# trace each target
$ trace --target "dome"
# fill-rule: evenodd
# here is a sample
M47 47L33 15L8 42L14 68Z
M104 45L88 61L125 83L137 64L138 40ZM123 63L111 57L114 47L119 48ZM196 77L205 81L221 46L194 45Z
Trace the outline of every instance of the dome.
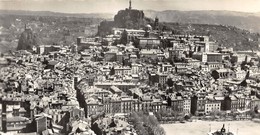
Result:
M148 23L145 27L145 30L149 31L152 30L152 26L149 24Z
M149 23L148 25L147 23L146 28L152 28L152 27Z

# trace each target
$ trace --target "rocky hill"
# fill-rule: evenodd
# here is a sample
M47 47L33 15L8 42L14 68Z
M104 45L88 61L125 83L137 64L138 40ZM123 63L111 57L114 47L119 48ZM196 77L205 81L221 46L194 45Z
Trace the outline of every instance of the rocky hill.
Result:
M124 28L133 29L139 29L144 28L145 25L150 24L153 22L152 19L145 17L145 15L143 11L134 9L128 10L130 9L126 9L124 10L120 10L114 17L114 21L107 21L105 20L101 22L99 27L98 30L98 35L102 35L101 36L110 32L112 27Z
M18 42L17 50L32 50L33 45L34 46L38 46L40 43L40 41L37 35L34 33L33 32L31 29L26 29L21 35Z
M153 18L157 17L159 18L161 22L176 22L180 23L201 24L208 24L223 25L234 26L243 29L245 29L251 32L256 32L260 33L260 14L258 13L247 13L243 12L225 11L183 11L173 10L159 11L148 10L144 11L146 17Z
M121 10L116 14L114 18L114 22L117 27L128 28L130 28L139 29L139 28L144 26L144 15L143 11L135 10L129 10L125 9L127 10Z

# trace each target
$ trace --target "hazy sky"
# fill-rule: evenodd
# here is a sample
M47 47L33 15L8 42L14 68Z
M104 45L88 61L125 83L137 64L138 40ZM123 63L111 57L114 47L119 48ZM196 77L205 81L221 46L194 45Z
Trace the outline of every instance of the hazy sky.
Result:
M128 0L0 0L0 9L17 10L22 10L45 11L65 12L70 13L89 13L93 12L98 13L103 13L105 12L114 13L121 9L128 7ZM260 0L132 0L132 8L144 10L149 9L162 11L163 10L226 10L248 12L260 12Z

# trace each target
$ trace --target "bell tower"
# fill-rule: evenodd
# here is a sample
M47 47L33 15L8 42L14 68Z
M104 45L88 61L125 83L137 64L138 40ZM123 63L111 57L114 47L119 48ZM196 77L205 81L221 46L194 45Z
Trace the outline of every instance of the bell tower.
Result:
M155 30L159 30L159 18L156 16L154 23L154 28Z

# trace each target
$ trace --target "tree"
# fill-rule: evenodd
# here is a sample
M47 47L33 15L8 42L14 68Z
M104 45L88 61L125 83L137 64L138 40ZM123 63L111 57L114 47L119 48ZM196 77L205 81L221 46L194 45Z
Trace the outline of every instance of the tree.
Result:
M115 70L113 66L110 71L109 75L115 75Z
M149 135L147 131L146 132L144 125L143 127L143 123L142 120L143 122L142 118L141 120L142 114L138 113L138 114L135 112L133 112L132 114L131 112L130 119L133 123L133 125L135 128L138 134L147 135Z
M136 129L138 134L141 135L149 135L149 134L145 128L141 123L138 123L136 127L135 125L135 129Z
M126 30L124 30L121 35L121 39L120 40L121 44L122 44L126 45L128 42L128 34Z
M137 113L136 112L132 112L134 113L131 113L130 117L132 121L134 126L135 126L139 123L140 119Z
M157 126L159 124L156 118L156 117L149 115L148 118L148 123L153 126Z
M160 125L156 117L144 114L143 112L132 112L130 116L130 120L132 121L135 128L138 134L143 135L165 135L165 131L164 130Z
M112 43L114 46L118 45L119 42L118 39L114 39L116 40Z
M173 87L173 82L171 78L168 78L167 83L167 84L169 87Z
M168 40L166 39L161 39L161 43L163 48L171 47L169 44Z
M92 130L96 133L94 134L101 135L102 135L102 131L99 127L97 123L95 123L91 125L91 130Z
M158 135L166 135L166 133L164 129L160 126L157 126L155 129L155 133L153 134Z
M149 37L149 33L146 29L144 36L145 37Z
M162 119L162 117L161 113L157 112L155 112L156 119L157 118L160 122Z
M241 69L247 71L248 69L248 63L245 61L243 61L240 66L241 66Z
M116 127L116 124L113 118L112 121L109 125L109 127Z
M213 73L211 74L212 76L215 80L219 79L219 73L215 70L211 72Z
M189 120L190 118L190 116L189 115L185 115L184 118L185 120Z
M259 109L258 105L254 107L254 112L257 113L258 113L258 109L259 111L258 107Z
M135 39L134 37L133 42L134 47L139 48L140 47L139 42L139 41L136 37ZM138 52L137 55L138 53L137 57L140 58L140 56ZM139 56L138 57L138 55L139 55Z
M151 64L153 64L155 66L158 64L159 60L158 58L154 59L151 59Z
M163 32L167 30L167 27L165 26L163 26L162 30Z

